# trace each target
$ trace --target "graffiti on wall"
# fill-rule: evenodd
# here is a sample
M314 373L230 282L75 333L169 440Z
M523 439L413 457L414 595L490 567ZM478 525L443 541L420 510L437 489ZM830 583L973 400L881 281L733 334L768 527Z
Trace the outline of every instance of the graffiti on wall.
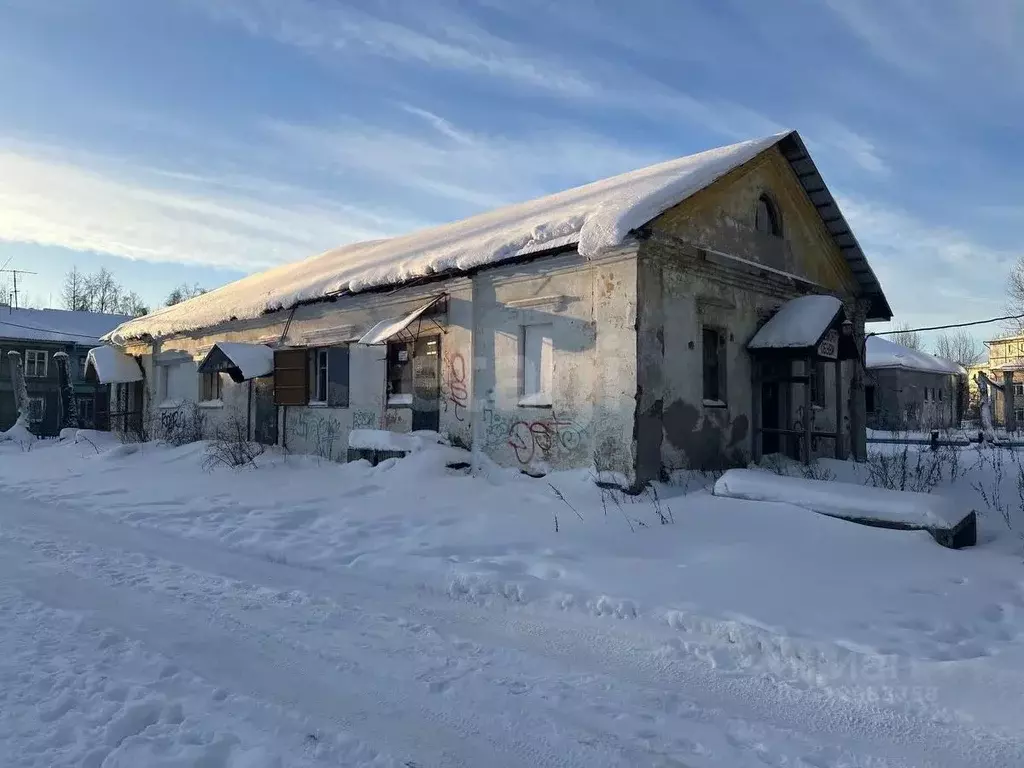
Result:
M336 419L327 414L321 414L314 410L304 409L298 412L294 428L294 435L312 447L314 453L322 458L329 459L333 458L335 446L343 432L343 427Z
M379 422L379 415L377 411L369 410L354 410L352 416L353 429L374 429L378 428Z
M445 352L444 356L441 387L442 398L445 412L451 408L455 419L460 422L465 421L465 413L468 406L467 368L464 356L458 352L453 353Z
M520 420L513 422L508 433L508 443L520 464L528 464L537 459L546 461L577 452L584 443L585 428L568 419L559 418L553 415L549 418L539 419L530 421Z

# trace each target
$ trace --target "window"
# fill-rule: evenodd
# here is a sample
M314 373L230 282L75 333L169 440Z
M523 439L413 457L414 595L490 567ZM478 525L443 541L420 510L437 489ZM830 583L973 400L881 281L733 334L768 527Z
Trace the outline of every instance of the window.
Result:
M311 384L310 403L338 407L348 407L349 401L349 346L340 346L314 349L310 353L310 378Z
M411 405L413 377L412 372L413 344L408 342L389 342L387 346L387 378L388 403L395 405Z
M88 359L87 356L79 356L78 360L79 366L79 378L83 380L86 378L87 362Z
M725 347L724 335L719 329L704 327L702 335L703 374L703 398L706 405L724 405L725 377L724 355Z
M523 326L521 351L523 359L519 405L546 406L552 405L553 379L553 324L538 324Z
M871 385L865 386L865 397L866 411L869 413L875 413L875 386Z
M930 388L925 386L924 391L924 399L926 403L929 400Z
M158 382L159 386L158 397L159 401L165 401L169 399L170 385L170 365L158 365Z
M809 385L811 389L811 404L822 407L825 405L825 365L820 362L813 362L811 372L809 379Z
M41 397L29 397L27 403L29 420L32 422L41 422L45 414L45 400Z
M83 428L91 427L94 423L95 415L95 401L93 397L77 397L77 406L79 421Z
M782 235L780 218L774 205L767 195L762 195L758 200L756 209L755 220L755 229L760 233L778 237Z
M1015 419L1018 423L1018 427L1022 426L1022 422L1024 422L1024 408L1015 408L1014 411L1015 415Z
M222 380L220 372L200 373L201 378L200 385L200 401L205 402L220 401L222 396Z
M47 351L31 350L26 351L25 368L25 377L46 377L48 365L48 355Z
M1013 386L1013 391L1014 397L1024 397L1024 383L1015 383Z

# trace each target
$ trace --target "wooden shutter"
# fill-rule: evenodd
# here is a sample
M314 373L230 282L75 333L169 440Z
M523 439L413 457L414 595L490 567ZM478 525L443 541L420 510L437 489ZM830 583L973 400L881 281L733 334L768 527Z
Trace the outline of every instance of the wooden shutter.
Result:
M344 346L332 347L327 350L328 360L327 405L337 407L349 407L349 373L350 369L349 346Z
M279 405L306 405L308 401L308 375L307 352L303 349L274 350L274 404Z

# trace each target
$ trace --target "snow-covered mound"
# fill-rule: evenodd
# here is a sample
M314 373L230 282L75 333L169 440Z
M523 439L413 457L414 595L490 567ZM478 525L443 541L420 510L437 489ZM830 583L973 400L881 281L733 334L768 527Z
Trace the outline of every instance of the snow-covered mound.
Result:
M211 326L232 318L247 319L329 295L359 291L440 273L463 271L524 255L575 244L586 258L622 243L629 233L787 137L788 132L694 154L523 203L512 205L456 222L389 239L346 245L302 261L256 274L174 306L165 308L121 325L109 337L116 342L148 335L157 337Z

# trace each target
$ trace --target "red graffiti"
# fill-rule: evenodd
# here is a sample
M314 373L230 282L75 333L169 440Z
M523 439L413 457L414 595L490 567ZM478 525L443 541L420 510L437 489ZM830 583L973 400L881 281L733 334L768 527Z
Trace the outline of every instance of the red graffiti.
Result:
M538 456L548 461L556 452L570 452L579 448L583 439L583 429L571 421L555 418L530 422L516 421L510 426L508 443L521 464L528 464Z
M445 411L451 405L456 420L460 422L464 421L464 413L468 405L468 388L466 382L466 363L461 353L444 354L443 390Z

